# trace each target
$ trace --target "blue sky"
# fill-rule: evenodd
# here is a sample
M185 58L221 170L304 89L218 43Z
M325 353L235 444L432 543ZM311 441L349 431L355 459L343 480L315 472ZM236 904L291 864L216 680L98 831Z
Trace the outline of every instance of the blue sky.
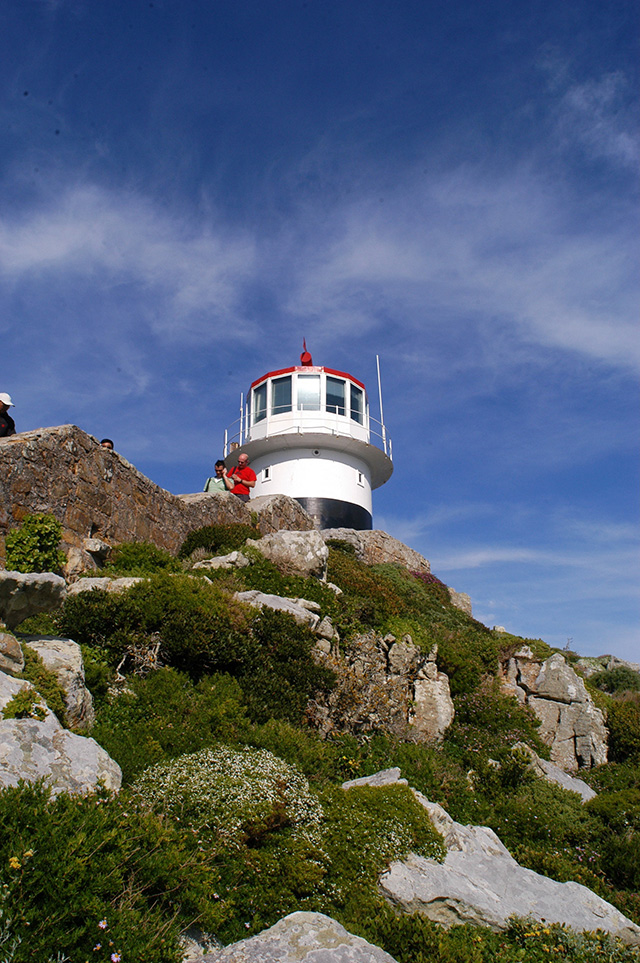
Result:
M424 553L438 577L472 596L476 618L591 655L609 652L640 662L638 550L639 430L637 17L631 1L469 0L305 0L5 0L0 9L0 309L3 322L0 389L12 393L18 430L73 422L96 436L113 436L117 450L155 481L176 493L200 490L249 382L269 370L298 363L303 335L316 363L345 370L366 382L376 414L376 352L381 358L385 420L393 442L395 475L374 497L375 523Z

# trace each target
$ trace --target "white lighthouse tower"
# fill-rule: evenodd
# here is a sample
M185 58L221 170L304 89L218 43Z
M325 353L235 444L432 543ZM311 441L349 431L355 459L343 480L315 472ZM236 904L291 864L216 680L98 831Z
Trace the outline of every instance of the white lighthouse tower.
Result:
M228 468L235 464L240 453L246 453L257 476L253 496L281 493L293 497L311 514L319 528L345 527L363 530L372 529L372 490L387 482L393 471L391 442L382 421L382 404L380 395L380 423L371 417L365 385L348 373L314 365L305 345L299 365L270 372L254 381L245 400L241 398L240 419L225 432L224 453Z

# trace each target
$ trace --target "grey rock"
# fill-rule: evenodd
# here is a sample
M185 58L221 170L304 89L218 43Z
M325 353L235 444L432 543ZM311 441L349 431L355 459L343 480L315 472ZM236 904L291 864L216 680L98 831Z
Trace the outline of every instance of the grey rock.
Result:
M353 935L331 918L319 913L297 912L284 917L272 927L253 937L205 955L201 959L201 963L396 963L393 957L359 937Z
M406 779L401 778L401 771L399 767L395 767L380 771L370 776L361 777L356 779L343 782L342 789L346 790L363 786L370 786L377 787L398 784L406 785L408 784Z
M390 563L401 565L409 570L426 573L430 573L430 563L420 554L385 532L379 530L365 531L343 528L323 529L321 534L325 541L330 540L346 541L355 548L356 556L367 564Z
M83 577L68 587L68 594L73 595L88 591L95 589L115 593L123 592L130 588L134 585L145 580L141 577L122 577L118 578L102 577Z
M522 646L515 654L501 665L501 682L506 691L512 693L523 703L529 705L541 722L539 733L541 738L551 749L551 761L569 772L607 762L607 732L602 713L594 704L582 680L558 652L543 661L536 658L528 646Z
M72 729L89 729L95 720L92 696L85 684L84 665L80 646L72 640L58 637L42 637L30 635L21 635L22 641L40 656L46 667L55 674L65 694L66 722Z
M612 906L585 887L573 882L560 883L519 866L493 831L486 827L463 826L453 821L443 809L415 792L417 799L425 806L436 829L443 835L447 849L445 861L441 863L412 854L407 859L394 862L380 880L381 891L388 900L404 912L418 912L447 928L467 923L489 927L497 931L505 929L511 915L530 917L540 922L564 924L578 931L603 930L617 936L627 944L640 946L640 928Z
M16 674L22 672L24 665L24 656L19 642L13 634L2 632L0 630L0 671L11 674Z
M449 594L451 603L456 607L463 611L470 616L472 616L472 604L470 596L468 594L457 591L451 587L447 587Z
M282 494L273 495L264 495L251 498L249 505L251 512L257 514L258 518L257 526L262 536L281 530L309 531L315 528L313 517L295 499Z
M121 769L93 739L72 733L63 728L53 713L47 709L43 721L31 718L17 719L0 719L0 787L16 786L20 778L31 782L43 777L55 795L60 792L81 793L94 790L101 781L108 790L117 791L121 784ZM4 707L17 692L31 685L25 681L13 679L0 672L0 710Z
M513 748L527 753L531 760L531 769L540 777L549 782L559 785L566 790L578 793L584 802L596 797L597 793L581 779L571 776L562 769L551 762L540 758L532 748L523 743L516 743Z
M286 574L300 576L304 578L311 577L325 579L328 556L328 550L320 534L314 531L279 531L265 536L259 540L248 540L246 545L255 549L267 558L281 571Z
M23 621L34 615L57 608L66 597L66 583L62 577L52 573L21 573L13 571L0 570L0 617L9 629L13 629Z
M211 569L215 570L220 569L227 570L248 567L251 563L250 559L238 551L234 551L226 555L214 557L197 562L193 565L193 569Z
M297 604L297 600L264 593L257 590L246 591L234 593L234 598L259 609L265 607L284 612L291 615L295 620L297 624L308 626L311 630L315 630L320 621L319 616L302 605Z
M453 701L451 696L448 676L438 670L435 662L426 662L419 671L414 683L413 701L410 709L409 720L415 731L425 741L437 742L441 741L446 730L453 721L455 713Z

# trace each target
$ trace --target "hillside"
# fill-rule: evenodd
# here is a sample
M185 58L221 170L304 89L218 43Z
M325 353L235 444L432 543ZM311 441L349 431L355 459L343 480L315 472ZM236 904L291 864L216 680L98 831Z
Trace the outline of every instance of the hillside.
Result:
M2 944L6 960L70 960L174 961L183 958L177 938L191 926L225 944L256 934L295 910L325 913L401 962L549 958L631 960L637 951L610 938L514 920L498 932L488 924L443 928L420 913L394 910L377 885L385 867L411 853L435 860L444 858L443 840L407 785L363 786L345 793L342 783L397 766L407 783L460 824L490 827L521 865L558 881L575 880L640 924L640 775L640 677L627 667L605 668L581 681L572 672L581 662L577 653L554 654L545 643L490 630L453 602L450 590L431 573L388 562L366 564L349 538L329 538L327 548L315 532L262 536L253 526L212 525L190 535L177 555L143 542L114 548L101 577L137 579L129 584L68 593L61 606L20 623L15 635L29 653L36 639L69 638L80 644L95 717L88 733L122 768L121 792L51 796L42 784L10 786L0 793L1 861L4 868ZM538 776L521 744L531 747L542 760L566 755L568 722L574 725L568 769L597 792L590 800ZM528 685L536 666L556 682L568 671L584 690L552 733L538 704L561 706L562 696ZM273 548L286 535L305 536L317 548L306 572ZM53 706L55 680L31 654L22 672ZM592 718L606 716L609 761L598 758L597 726L584 732L585 712ZM287 612L247 604L251 591L299 603ZM442 725L444 690L450 690L455 716ZM13 720L38 725L34 701ZM225 556L225 568L206 561Z

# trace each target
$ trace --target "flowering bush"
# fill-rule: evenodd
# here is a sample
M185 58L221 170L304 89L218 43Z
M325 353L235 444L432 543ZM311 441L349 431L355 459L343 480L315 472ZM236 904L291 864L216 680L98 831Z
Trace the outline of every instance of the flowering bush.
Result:
M146 770L131 788L157 811L164 811L198 831L228 837L247 836L255 839L274 829L286 827L314 835L322 816L322 808L316 796L310 792L307 780L297 768L289 765L268 751L219 745Z

